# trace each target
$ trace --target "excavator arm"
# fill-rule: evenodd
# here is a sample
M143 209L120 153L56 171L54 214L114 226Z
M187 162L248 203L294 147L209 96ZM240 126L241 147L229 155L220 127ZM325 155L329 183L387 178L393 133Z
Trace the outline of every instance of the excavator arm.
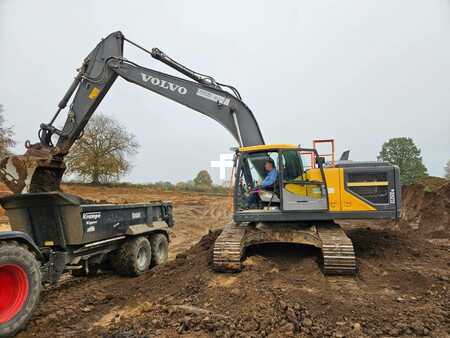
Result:
M18 193L58 190L65 167L63 159L77 139L81 136L86 125L118 76L130 82L138 85L201 113L215 120L229 131L241 146L250 146L265 143L254 115L241 99L239 93L233 87L217 83L213 78L193 71L175 61L156 48L150 51L125 38L121 32L114 32L101 41L85 59L73 82L58 105L58 110L48 124L42 123L39 132L39 142L35 144L26 143L27 150L24 155L7 157L0 164L0 178L13 192ZM192 81L142 67L124 58L123 51L125 41L149 53L153 57L194 80ZM74 97L70 104L64 126L61 130L54 126L56 119L66 107L74 93ZM230 88L233 94L223 88ZM52 140L57 137L57 141Z

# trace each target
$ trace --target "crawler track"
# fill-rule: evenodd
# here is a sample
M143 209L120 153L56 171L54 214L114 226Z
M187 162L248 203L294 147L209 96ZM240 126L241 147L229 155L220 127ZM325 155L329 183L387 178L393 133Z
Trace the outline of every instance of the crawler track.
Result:
M322 242L323 270L326 275L352 275L356 273L356 260L353 245L351 240L339 225L334 223L329 223L316 226L320 238Z
M237 272L241 271L242 267L241 259L243 254L244 240L246 230L246 226L241 227L237 223L232 222L227 224L215 243L213 253L213 267L215 271L226 272Z
M279 242L296 243L313 245L321 249L323 261L323 272L327 275L352 275L356 273L356 260L352 242L339 225L333 222L319 224L302 233L301 228L292 230L286 229L282 232L278 230L265 227L265 230L260 230L256 227L250 227L246 224L239 225L232 222L225 226L221 234L217 239L214 246L213 255L213 270L221 272L239 272L242 268L242 260L245 247L254 244L273 242ZM295 236L298 232L300 236Z

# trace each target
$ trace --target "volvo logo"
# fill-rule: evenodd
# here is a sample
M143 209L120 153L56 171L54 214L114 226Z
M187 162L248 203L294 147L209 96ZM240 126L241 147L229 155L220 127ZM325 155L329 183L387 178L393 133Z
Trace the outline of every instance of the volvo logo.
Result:
M152 85L161 87L161 88L169 90L173 92L177 92L182 95L183 95L187 94L187 90L185 87L169 82L165 80L162 80L156 77L143 73L141 73L143 82L150 82Z

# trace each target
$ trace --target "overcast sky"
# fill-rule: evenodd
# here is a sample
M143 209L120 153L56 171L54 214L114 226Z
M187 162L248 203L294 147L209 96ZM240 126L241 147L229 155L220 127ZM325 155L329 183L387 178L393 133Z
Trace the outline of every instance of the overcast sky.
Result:
M23 142L27 139L37 142L36 132L40 123L49 121L82 60L101 38L113 31L120 30L129 38L149 48L158 47L178 61L202 73L210 74L219 82L232 84L239 89L245 101L253 110L267 143L292 143L310 147L312 138L335 138L338 152L351 148L351 158L357 160L375 160L383 142L392 137L409 136L421 148L425 164L431 175L443 176L443 168L450 155L450 1L446 0L232 1L45 1L0 0L0 103L4 105L7 123L13 125L18 143L15 151L23 153ZM237 144L228 132L215 122L200 114L119 78L97 111L113 116L135 134L141 146L139 154L133 158L134 169L126 179L138 182L165 180L176 181L192 179L200 169L208 169L214 178L218 178L218 169L209 168L210 162ZM147 67L172 73L166 66L128 46L125 51L126 57Z

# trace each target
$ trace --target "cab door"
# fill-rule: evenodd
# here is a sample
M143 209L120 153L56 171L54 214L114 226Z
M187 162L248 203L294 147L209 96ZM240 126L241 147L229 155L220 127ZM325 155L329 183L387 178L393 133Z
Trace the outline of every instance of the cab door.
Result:
M318 163L319 168L310 168L305 170L301 155L301 151L311 151L316 154L315 158L319 158L316 150L299 148L297 149L282 150L279 158L280 162L279 165L281 173L281 205L283 210L288 211L326 211L329 209L327 188L322 163ZM318 170L320 174L311 175L311 170L317 171Z

